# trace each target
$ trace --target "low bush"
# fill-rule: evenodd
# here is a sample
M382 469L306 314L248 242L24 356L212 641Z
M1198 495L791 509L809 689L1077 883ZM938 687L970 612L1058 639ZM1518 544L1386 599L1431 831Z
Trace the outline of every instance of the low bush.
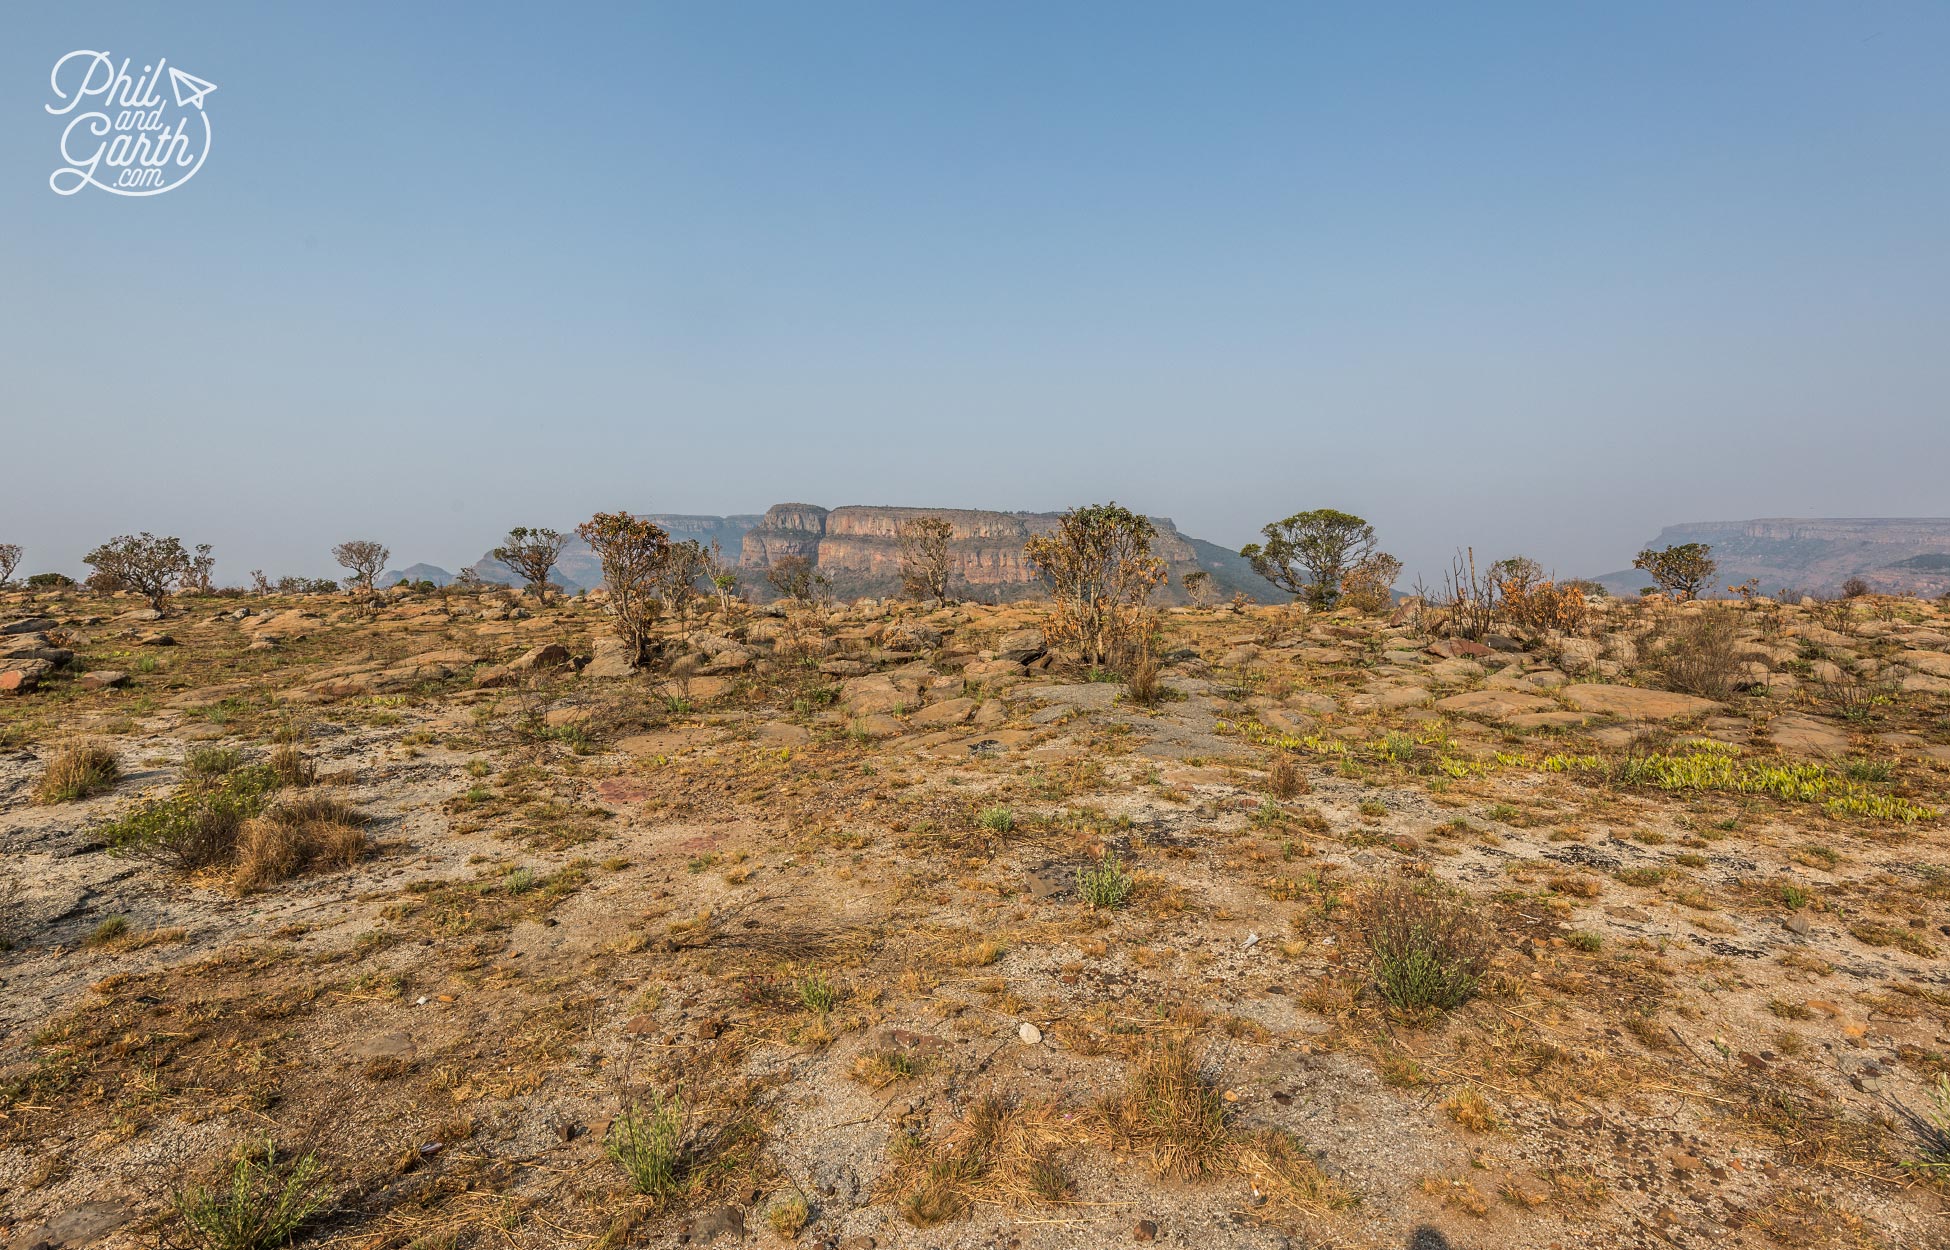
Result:
M1658 631L1657 642L1660 649L1657 665L1666 685L1673 690L1716 700L1726 700L1741 687L1744 663L1737 649L1737 624L1729 614L1711 610L1676 615Z
M1392 883L1374 888L1364 902L1362 913L1376 989L1393 1008L1410 1015L1452 1010L1472 997L1487 969L1493 934L1489 923L1472 912L1467 898L1431 884Z
M1095 866L1079 868L1077 874L1077 886L1079 895L1085 903L1094 909L1114 909L1122 907L1128 900L1135 887L1135 879L1123 869L1120 857L1107 850Z
M157 859L183 870L191 871L231 862L236 857L240 835L246 823L261 812L276 788L276 777L266 765L249 765L238 769L209 784L187 783L167 798L150 801L102 830L112 852Z
M1226 1158L1229 1142L1224 1103L1213 1081L1205 1076L1187 1044L1175 1041L1158 1044L1141 1059L1122 1094L1105 1105L1102 1115L1116 1148L1145 1158L1158 1176L1186 1180L1198 1178L1218 1169Z
M239 1151L226 1184L190 1188L174 1195L172 1204L188 1239L201 1250L268 1250L289 1243L297 1230L325 1204L315 1156L307 1155L283 1166L279 1163L274 1146L267 1140L260 1150Z

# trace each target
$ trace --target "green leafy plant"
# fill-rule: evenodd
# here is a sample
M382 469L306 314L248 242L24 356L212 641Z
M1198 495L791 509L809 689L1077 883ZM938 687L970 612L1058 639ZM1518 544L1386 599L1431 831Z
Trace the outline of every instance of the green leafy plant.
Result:
M1490 925L1472 913L1465 898L1430 884L1393 883L1375 888L1364 901L1363 916L1375 984L1384 999L1397 1010L1411 1014L1453 1010L1473 995L1487 969L1492 936Z
M806 1009L823 1014L831 1011L836 1005L840 996L839 990L823 973L814 971L799 979L797 989L801 1003Z
M661 1200L678 1192L683 1164L683 1120L680 1101L653 1092L648 1107L635 1102L611 1124L605 1152L624 1172L637 1193Z
M1079 867L1077 874L1078 893L1085 903L1094 909L1116 909L1126 905L1135 887L1135 879L1125 871L1117 853L1106 850L1095 866Z
M265 1250L287 1244L299 1227L325 1204L316 1157L308 1154L288 1164L279 1164L274 1144L266 1140L260 1149L240 1150L233 1162L228 1184L189 1188L174 1194L172 1204L187 1236L203 1250Z

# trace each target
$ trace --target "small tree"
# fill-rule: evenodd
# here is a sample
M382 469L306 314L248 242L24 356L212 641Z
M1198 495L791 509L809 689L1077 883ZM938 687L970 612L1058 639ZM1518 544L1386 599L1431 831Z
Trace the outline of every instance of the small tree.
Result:
M569 540L569 536L547 528L516 527L510 530L504 543L491 552L492 557L513 569L524 578L528 588L541 602L546 602L550 575Z
M900 559L900 571L904 595L917 600L930 600L943 607L946 603L950 567L949 546L953 536L953 523L938 515L926 515L908 519L900 524L897 531Z
M1152 590L1165 579L1165 562L1150 551L1155 529L1148 519L1112 502L1073 509L1062 516L1054 533L1033 536L1025 546L1025 555L1050 586L1057 606L1051 632L1059 639L1077 643L1087 664L1100 665L1134 640L1143 623L1143 608Z
M262 569L252 569L249 574L251 580L252 592L259 597L264 597L272 594L272 584Z
M1506 599L1522 598L1530 589L1545 580L1545 572L1540 563L1529 557L1518 555L1496 561L1490 565L1488 573Z
M390 557L390 551L380 543L368 540L353 540L338 544L332 550L333 557L342 566L348 569L351 574L345 580L348 586L370 595L374 590L374 582Z
M188 593L209 594L213 591L212 572L214 567L213 546L207 543L197 545L194 549L194 554L189 560L182 584L183 590Z
M710 558L702 544L695 539L671 544L656 578L656 590L665 607L681 621L687 619L691 607L699 594L697 583L704 577Z
M709 546L706 561L706 575L718 599L720 610L729 613L731 601L736 598L740 582L740 575L735 564L726 559L718 543L714 539Z
M661 604L657 594L657 580L667 560L671 544L663 528L626 512L598 513L576 530L598 556L607 593L606 605L612 619L612 628L628 649L632 664L640 665L646 660L651 631L660 614Z
M0 544L0 588L7 586L11 581L14 572L18 566L23 554L21 546L17 544Z
M821 580L810 560L804 556L786 555L772 562L767 570L766 579L776 592L784 598L811 601L815 596L817 583Z
M1189 571L1181 576L1181 584L1192 604L1201 610L1209 604L1212 593L1212 577L1208 571L1201 569Z
M1702 543L1692 542L1670 546L1657 550L1648 548L1639 552L1632 566L1648 573L1660 589L1675 599L1697 598L1701 585L1716 575L1718 564L1711 557L1711 546Z
M1358 516L1332 509L1315 509L1263 526L1264 543L1245 546L1240 554L1250 561L1255 571L1280 588L1318 609L1331 608L1338 600L1346 571L1375 552L1376 538L1372 526Z
M1379 613L1387 610L1392 604L1394 583L1402 571L1402 562L1388 553L1374 551L1346 571L1341 581L1341 602L1361 612Z
M85 556L83 561L96 570L90 584L130 589L145 596L154 610L161 611L167 597L190 571L192 558L175 536L157 537L145 531L135 536L119 536L99 546Z

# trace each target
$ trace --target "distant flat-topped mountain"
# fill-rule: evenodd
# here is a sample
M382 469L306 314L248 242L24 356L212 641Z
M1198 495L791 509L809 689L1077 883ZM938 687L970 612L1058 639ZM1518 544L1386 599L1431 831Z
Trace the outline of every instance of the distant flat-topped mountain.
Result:
M1802 593L1832 593L1851 577L1859 577L1880 591L1932 596L1950 591L1950 518L1886 518L1818 519L1771 518L1742 521L1691 523L1666 527L1649 545L1655 548L1692 542L1708 543L1720 567L1712 589L1722 595L1727 587L1758 577L1760 593L1770 595L1786 589ZM1642 572L1629 569L1596 578L1616 594L1635 594L1650 582Z
M745 593L761 600L771 595L764 576L778 559L801 555L829 579L836 594L844 598L893 595L900 590L898 526L908 518L938 514L953 525L950 553L953 593L965 598L1009 600L1041 594L1041 582L1022 556L1027 539L1054 528L1061 514L916 507L850 506L831 509L811 504L777 504L761 516L647 515L679 541L716 542L727 557L745 571ZM1211 574L1215 600L1228 600L1236 591L1259 603L1280 598L1234 551L1182 535L1169 519L1151 518L1158 530L1157 551L1167 561L1170 577L1158 597L1164 602L1185 602L1180 580L1183 574L1200 568ZM587 545L576 539L565 549L555 581L571 592L601 583L600 566ZM483 579L516 584L520 578L488 556L473 566Z

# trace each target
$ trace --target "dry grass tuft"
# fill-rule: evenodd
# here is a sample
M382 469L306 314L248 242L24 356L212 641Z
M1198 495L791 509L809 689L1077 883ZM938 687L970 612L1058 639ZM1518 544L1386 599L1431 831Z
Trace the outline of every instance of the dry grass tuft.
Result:
M1351 1206L1357 1201L1352 1193L1324 1173L1296 1138L1279 1130L1264 1130L1235 1143L1230 1161L1234 1170L1249 1182L1255 1192L1265 1196L1273 1209L1314 1216Z
M976 1204L1014 1206L1061 1203L1073 1187L1053 1155L1074 1140L1076 1132L1050 1104L1019 1105L995 1094L977 1101L964 1118L936 1141L909 1134L896 1140L890 1152L890 1167L879 1183L880 1196L896 1201L902 1217L915 1227L929 1227L960 1217Z
M243 824L238 841L232 884L240 893L261 889L315 868L349 867L363 860L372 849L363 828L363 817L349 805L325 795L308 794L273 807Z
M1268 776L1268 788L1275 797L1284 800L1307 792L1310 788L1301 775L1298 764L1290 754L1282 753L1271 764Z
M1124 1091L1101 1109L1106 1129L1118 1148L1146 1157L1158 1176L1191 1179L1209 1174L1224 1162L1228 1145L1224 1102L1183 1041L1165 1041L1142 1057Z
M110 786L120 777L119 761L116 752L104 742L92 739L83 739L58 748L50 759L42 778L34 792L35 801L45 805L79 800Z

